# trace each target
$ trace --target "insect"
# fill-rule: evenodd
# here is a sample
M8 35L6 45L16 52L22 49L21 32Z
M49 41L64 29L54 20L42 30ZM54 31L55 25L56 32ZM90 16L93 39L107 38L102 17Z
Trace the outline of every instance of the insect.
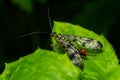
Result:
M53 38L54 36L56 40L59 44L60 42L60 46L61 44L62 48L64 48L64 49L67 53L69 57L69 58L73 64L77 66L83 70L84 66L84 64L80 54L78 53L80 53L78 49L74 46L71 44L72 43L68 41L68 39L60 35L55 34L57 33L52 33L51 35Z
M91 49L91 50L101 50L103 46L102 43L94 39L88 38L87 37L79 36L78 35L70 35L70 34L60 34L61 35L68 39L68 40L74 44L75 43L75 44L78 44L80 47L84 47L88 49ZM59 34L58 34L59 35Z
M61 48L64 48L68 55L72 63L77 66L83 70L84 66L84 63L81 57L82 56L87 56L88 52L83 48L80 48L80 50L75 47L72 43L72 42L79 43L81 43L77 45L84 46L86 48L88 48L94 50L100 50L102 48L102 44L98 41L90 38L86 38L81 36L74 36L76 35L72 36L74 35L64 34L56 34L54 31L52 34L51 32L51 37L54 37L58 43L61 43L59 44L63 47ZM79 42L79 39L83 39L81 40ZM78 37L78 41L77 39Z

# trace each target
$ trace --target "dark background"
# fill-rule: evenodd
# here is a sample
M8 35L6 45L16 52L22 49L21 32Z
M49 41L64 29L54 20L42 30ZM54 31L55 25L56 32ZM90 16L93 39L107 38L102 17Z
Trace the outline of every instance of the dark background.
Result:
M4 68L4 63L7 62L11 62L16 60L20 58L18 57L24 56L33 52L39 47L45 49L51 49L50 46L50 39L49 34L42 34L44 33L39 34L35 34L28 36L20 38L17 38L20 36L29 33L35 32L37 31L42 32L46 32L50 33L51 31L50 25L48 17L48 5L50 9L50 16L53 23L53 20L60 21L68 22L74 24L78 24L84 27L97 33L98 34L103 34L113 46L119 59L120 57L120 34L119 36L120 32L119 26L120 26L119 22L120 16L120 0L90 0L67 0L69 1L61 0L52 0L48 2L48 0L13 0L9 1L5 0L0 0L0 49L0 71L1 73Z

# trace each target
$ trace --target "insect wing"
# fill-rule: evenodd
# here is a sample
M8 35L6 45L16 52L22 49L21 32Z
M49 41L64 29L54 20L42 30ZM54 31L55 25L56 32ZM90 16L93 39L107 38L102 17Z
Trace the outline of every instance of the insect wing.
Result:
M81 36L76 36L72 35L64 34L64 37L68 38L68 39L71 43L75 43L79 45L80 46L84 46L86 48L93 50L101 50L102 46L103 47L102 43L96 40L89 38L88 38Z

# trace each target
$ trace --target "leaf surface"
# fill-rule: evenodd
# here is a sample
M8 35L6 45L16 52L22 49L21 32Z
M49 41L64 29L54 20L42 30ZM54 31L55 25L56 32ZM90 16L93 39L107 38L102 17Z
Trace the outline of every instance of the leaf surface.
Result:
M93 53L96 55L94 56L87 56L84 60L83 58L84 62L84 69L82 73L83 75L81 76L82 80L97 80L101 75L105 74L111 70L111 69L116 67L118 64L118 60L115 54L115 52L111 45L110 44L105 38L103 35L98 35L92 31L86 29L78 25L74 25L69 23L63 22L59 22L55 21L54 24L53 31L51 32L56 32L57 34L61 34L60 33L64 35L64 34L68 34L73 35L82 36L90 38L97 40L101 42L103 46L102 50L100 52L96 52L96 53L92 52L92 51L87 54L93 54ZM59 45L58 42L57 43L55 39L53 39L53 45ZM55 46L54 49L56 52L60 52L60 49Z
M21 58L20 59L16 61L11 63L7 63L6 66L5 70L0 77L0 80L78 80L79 75L80 73L80 69L73 65L71 63L68 58L66 54L64 55L53 53L55 52L44 50L38 49L33 53L31 54Z

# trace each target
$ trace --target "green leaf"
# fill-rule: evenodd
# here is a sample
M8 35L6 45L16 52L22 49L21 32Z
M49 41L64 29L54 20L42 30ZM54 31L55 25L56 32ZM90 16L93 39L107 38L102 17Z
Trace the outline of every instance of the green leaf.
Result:
M116 67L115 69L113 69L105 75L102 76L104 76L103 79L104 80L120 80L120 66Z
M117 76L118 80L119 78L117 74L118 73L119 75L120 71L117 72L116 74L115 71L119 70L120 70L119 68L115 68L118 66L118 60L115 54L114 50L107 40L105 39L103 35L100 36L96 34L93 32L81 27L81 26L63 22L54 22L54 25L53 32L65 34L69 34L83 36L95 39L99 41L103 44L103 47L101 51L99 52L94 53L97 56L88 56L84 58L83 57L84 65L84 70L82 71L77 67L71 63L71 62L66 54L57 54L62 51L61 50L61 49L56 46L53 46L53 48L55 52L44 50L39 49L34 52L34 53L21 58L18 60L14 62L10 63L6 63L6 67L5 70L0 77L0 80L82 80L99 80L103 79L108 80L113 80L113 78ZM52 38L53 45L59 45L54 38L53 40ZM91 51L87 54L93 54L93 52L94 51ZM109 78L107 77L112 76Z
M34 52L34 53L21 58L18 60L14 62L10 63L6 63L6 67L5 70L0 77L0 80L78 80L79 75L81 70L72 64L69 60L66 54L65 55L57 54L55 52L44 50L39 49Z
M97 56L87 56L84 60L83 58L84 62L84 69L82 73L82 77L81 75L82 80L96 80L101 76L104 74L105 74L111 70L111 69L115 68L118 64L118 60L115 54L114 50L110 44L104 37L103 35L100 36L96 34L92 31L86 29L78 25L74 25L69 23L63 22L59 22L55 21L54 24L53 31L51 32L55 32L59 34L60 33L65 34L69 34L82 36L90 38L95 39L101 42L103 45L102 51L98 53L96 53L98 52L94 53L96 55ZM56 45L59 46L58 41L57 43L55 39L52 40L54 46L53 47L56 52L61 52L59 48L57 47L56 46ZM92 51L87 54L93 54Z

